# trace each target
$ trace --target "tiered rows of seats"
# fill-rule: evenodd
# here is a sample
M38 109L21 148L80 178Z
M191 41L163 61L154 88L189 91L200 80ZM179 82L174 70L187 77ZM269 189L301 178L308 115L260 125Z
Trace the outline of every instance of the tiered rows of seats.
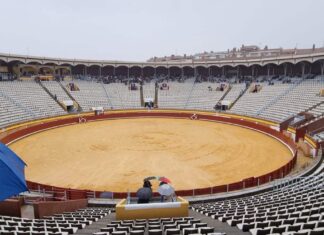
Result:
M295 115L303 111L304 111L322 101L324 101L324 97L319 96L320 89L324 87L324 78L319 77L315 79L305 80L300 84L290 91L285 94L275 102L275 103L263 110L260 116L265 118L269 118L280 122L293 115ZM323 110L323 106L315 110L314 114Z
M34 118L33 114L29 112L23 107L15 103L11 100L4 96L0 93L0 101L1 105L0 114L0 127L4 127L14 123L33 119Z
M143 84L143 94L144 98L153 98L154 100L155 96L155 82L154 81L147 83Z
M298 179L292 180L281 187L269 192L247 197L197 205L192 206L194 210L223 222L227 222L231 226L236 226L244 232L250 231L253 235L272 234L282 234L286 235L295 234L300 234L313 235L324 234L324 172L320 174Z
M41 83L55 96L56 94L57 99L62 102L62 101L71 100L69 96L66 93L61 87L59 83L55 81L45 81Z
M268 83L260 83L258 84L262 87L260 91L255 93L251 92L251 89L247 90L245 94L240 98L232 108L230 112L247 115L251 116L255 116L257 115L259 110L260 110L267 104L280 95L285 92L289 89L291 89L294 84L282 84L281 82L277 82L273 84L275 85L268 85Z
M69 91L71 94L80 105L83 109L83 111L91 111L92 107L102 107L105 109L110 109L111 107L110 103L106 95L106 93L104 89L100 83L96 82L83 81L79 80L75 80L73 81L80 90L76 91ZM66 86L70 83L68 82L61 82Z
M1 103L0 118L1 116L0 127L7 126L14 123L26 120L38 119L51 116L56 116L66 114L66 113L36 82L34 82L4 81L0 83L0 97Z
M316 117L323 116L324 110L324 97L319 96L320 90L324 88L324 76L319 76L314 79L291 78L291 83L284 83L276 79L271 86L266 82L258 84L262 87L260 91L252 93L250 87L228 112L251 116L255 116L280 122L291 116L303 111L307 111L311 113ZM0 127L27 120L37 119L45 117L61 115L67 113L35 82L2 81L0 84L0 100L2 104L0 112ZM141 108L140 93L139 84L137 90L130 90L128 85L119 82L115 83L105 84L95 81L74 80L73 82L81 89L77 91L69 91L70 93L81 106L84 111L90 111L92 107L102 107L105 109L132 109ZM217 102L222 98L226 91L215 91L221 84L208 82L194 83L195 79L191 78L181 82L176 81L172 82L167 82L169 89L158 90L158 108L165 108L207 110L212 111ZM52 81L42 82L47 89L54 95L56 95L59 101L70 100L70 98L61 87L59 83ZM245 89L245 83L233 83L229 92L223 99L232 102L236 100ZM154 80L143 85L143 90L144 98L155 98L155 84ZM62 82L63 85L67 87L68 82Z
M176 82L168 82L169 89L167 90L159 90L158 95L159 108L168 108L181 109L185 108L186 105L194 85L194 79L187 79L189 80L184 80L186 81L182 83Z
M196 219L192 217L175 217L177 218L172 218L150 219L146 220L144 219L130 220L112 221L105 227L100 229L100 232L93 233L96 235L106 235L110 234L115 235L142 235L146 234L151 235L176 235L181 234L185 235L194 234L205 234L224 235L224 233L216 232L214 227L210 227L205 223L201 222L200 219Z
M226 91L227 90L221 91L217 91L215 88L220 87L220 83L201 82L203 83L195 83L195 84L192 88L192 90L187 99L187 102L185 106L186 109L208 110L210 111L214 110L214 107L218 101L219 101Z
M80 229L82 229L96 221L110 214L110 209L94 208L87 208L73 212L68 212L61 214L57 214L53 216L46 216L42 219L31 219L14 217L4 216L0 216L0 234L13 235L64 235L76 233Z
M320 116L324 114L324 103L319 105L315 108L308 111L312 114L316 117ZM324 97L322 97L322 98L324 102Z
M139 108L141 107L140 98L140 93L139 88L138 86L138 90L130 90L128 86L122 83L111 83L109 84L104 84L104 88L106 89L107 93L108 96L111 102L114 109L134 109Z
M231 85L231 89L225 97L224 100L229 101L232 103L237 99L240 94L244 91L246 86L245 83L241 83L239 84L233 84Z

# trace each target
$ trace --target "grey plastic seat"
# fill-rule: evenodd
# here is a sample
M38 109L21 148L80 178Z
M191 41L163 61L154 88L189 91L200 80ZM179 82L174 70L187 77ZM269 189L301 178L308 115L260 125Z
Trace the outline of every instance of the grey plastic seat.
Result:
M160 229L150 229L152 230L148 230L148 234L151 235L163 235L163 231Z
M129 234L132 235L144 235L144 232L146 231L142 230L131 230Z
M180 235L181 231L180 233L180 229L174 228L169 229L165 230L165 235Z
M212 233L216 230L215 229L214 227L202 227L200 228L199 229L199 233L203 234L207 234Z

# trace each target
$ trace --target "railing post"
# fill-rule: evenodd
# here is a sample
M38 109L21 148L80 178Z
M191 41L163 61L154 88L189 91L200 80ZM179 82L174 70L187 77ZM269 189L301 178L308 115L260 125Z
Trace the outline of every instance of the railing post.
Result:
M45 201L45 189L43 189L43 201Z
M229 185L227 183L227 192L229 192Z
M257 185L259 188L260 182L260 178L258 176L257 181Z

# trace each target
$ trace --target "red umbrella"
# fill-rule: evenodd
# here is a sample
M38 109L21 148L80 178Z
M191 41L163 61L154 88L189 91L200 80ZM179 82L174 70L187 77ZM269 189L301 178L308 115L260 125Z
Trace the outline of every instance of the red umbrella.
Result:
M161 177L160 176L159 181L166 183L171 183L171 180L165 177Z

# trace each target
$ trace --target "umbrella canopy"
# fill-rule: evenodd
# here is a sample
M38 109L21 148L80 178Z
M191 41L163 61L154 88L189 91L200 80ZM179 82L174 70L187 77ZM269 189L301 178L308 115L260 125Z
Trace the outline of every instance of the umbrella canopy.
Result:
M144 179L145 180L158 180L165 183L171 183L171 180L163 176L151 176Z
M22 192L28 191L28 190L25 178L24 169L26 165L17 155L4 144L0 143L0 202L10 197L18 194Z
M143 187L141 188L137 191L136 196L140 199L148 200L149 199L152 197L152 191L151 189L146 187Z
M171 183L171 180L165 177L161 177L160 176L159 181L166 183Z
M164 185L159 186L158 191L160 194L161 195L165 196L169 196L173 194L175 193L173 192L175 192L173 187L171 185L167 184L162 184Z
M147 180L158 180L159 178L159 176L148 176L150 177L146 177L144 180L144 181Z

